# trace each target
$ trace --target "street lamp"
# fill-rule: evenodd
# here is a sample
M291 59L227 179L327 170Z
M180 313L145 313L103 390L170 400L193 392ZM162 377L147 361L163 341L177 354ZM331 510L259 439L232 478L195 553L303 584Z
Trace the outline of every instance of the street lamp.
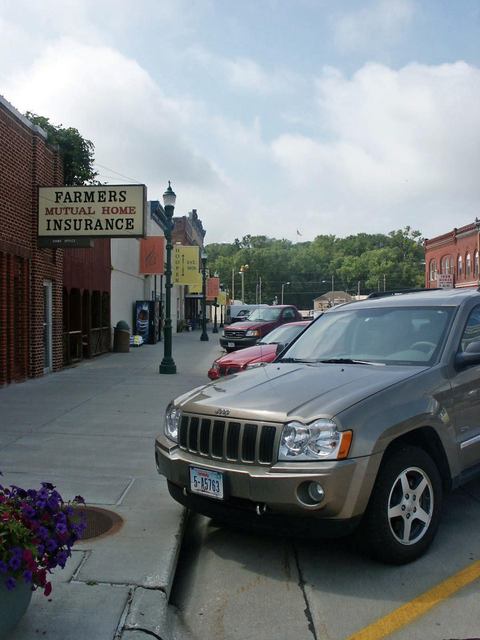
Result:
M202 270L202 332L200 338L201 341L209 341L208 335L206 329L206 269L207 255L204 249L202 248L201 256Z
M282 283L281 288L281 303L283 306L284 298L284 286L289 285L290 285L290 282L285 282L287 283Z
M166 248L166 267L165 274L166 278L165 313L164 336L164 356L160 365L159 370L160 374L176 374L176 366L172 356L172 330L171 309L172 267L171 257L172 251L172 240L173 218L174 208L176 200L176 195L172 189L169 181L167 190L163 195L164 207L167 223L165 228Z
M224 308L223 304L220 304L220 322L219 327L222 328L224 327L224 319L223 314ZM223 292L224 294L223 288L224 284L220 284L220 289L222 293L222 299L223 297Z
M250 265L246 264L240 267L240 269L239 273L241 276L241 288L242 286L241 299L243 305L244 303L244 277L245 271L249 270L249 266Z
M218 333L217 316L217 297L215 297L214 300L214 323L212 331L212 333Z

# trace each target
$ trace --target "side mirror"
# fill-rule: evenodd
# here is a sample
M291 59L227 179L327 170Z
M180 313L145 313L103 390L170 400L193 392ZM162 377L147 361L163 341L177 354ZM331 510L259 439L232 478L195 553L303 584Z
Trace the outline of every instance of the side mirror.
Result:
M469 366L480 364L480 341L473 341L467 345L467 347L465 351L457 353L455 359L455 363L456 367L460 369Z
M276 350L276 355L278 355L285 349L287 345L283 343L277 343Z

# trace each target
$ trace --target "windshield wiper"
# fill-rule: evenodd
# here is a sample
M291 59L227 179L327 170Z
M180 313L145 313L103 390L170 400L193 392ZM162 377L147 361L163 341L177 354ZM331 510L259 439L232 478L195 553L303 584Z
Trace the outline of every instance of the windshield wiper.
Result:
M349 358L332 358L328 359L317 360L316 362L322 363L345 364L353 364L372 365L383 364L381 363L375 363L367 361L351 359Z
M282 358L276 361L276 362L289 363L307 363L311 364L317 361L310 359L290 358L292 357L288 358Z

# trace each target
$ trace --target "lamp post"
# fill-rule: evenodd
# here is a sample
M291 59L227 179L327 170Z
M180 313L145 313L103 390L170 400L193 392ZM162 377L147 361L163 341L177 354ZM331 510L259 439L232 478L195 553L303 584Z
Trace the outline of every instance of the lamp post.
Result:
M202 332L200 338L201 341L209 341L208 335L206 329L206 270L207 254L203 248L201 253L202 273Z
M218 333L217 316L217 297L215 297L214 300L214 323L212 331L212 333Z
M243 305L245 303L244 296L244 275L246 270L248 270L249 266L250 265L246 264L240 267L240 269L239 273L241 276L241 288L242 286L241 295L241 301Z
M163 194L164 208L167 219L165 231L166 245L166 263L165 278L166 276L165 286L166 290L165 295L165 313L164 336L164 356L160 365L159 370L160 374L176 374L176 366L172 356L172 331L171 308L171 289L173 285L171 281L172 271L172 242L173 216L176 199L176 195L172 189L169 181L168 187L165 193Z
M285 282L287 283L282 283L281 288L281 303L283 306L284 298L284 286L289 285L290 285L290 282Z

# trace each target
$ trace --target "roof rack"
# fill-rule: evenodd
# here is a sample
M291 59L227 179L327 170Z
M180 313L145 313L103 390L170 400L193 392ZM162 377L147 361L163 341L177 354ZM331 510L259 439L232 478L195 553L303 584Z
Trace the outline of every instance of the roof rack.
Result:
M411 288L391 290L380 292L373 292L367 296L367 299L377 298L400 295L410 293L431 292L429 291L441 290L441 287L434 287L430 288Z

